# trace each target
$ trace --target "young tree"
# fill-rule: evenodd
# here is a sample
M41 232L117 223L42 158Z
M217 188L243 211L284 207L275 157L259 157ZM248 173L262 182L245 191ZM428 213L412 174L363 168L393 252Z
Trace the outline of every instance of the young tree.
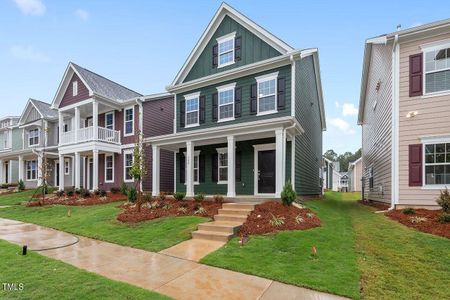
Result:
M143 142L143 136L139 130L135 143L133 153L133 161L132 166L128 174L135 180L135 187L138 192L136 204L139 212L141 208L143 195L142 186L142 182L143 178L147 175L146 161L145 152L145 146Z

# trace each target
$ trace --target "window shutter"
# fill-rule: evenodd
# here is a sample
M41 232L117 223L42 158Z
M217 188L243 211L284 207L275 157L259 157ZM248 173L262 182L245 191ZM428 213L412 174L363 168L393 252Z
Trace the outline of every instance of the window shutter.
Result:
M241 60L241 44L242 40L240 36L235 38L235 61L237 61Z
M242 181L241 180L241 152L236 152L235 165L235 180L238 182Z
M236 88L235 91L235 117L241 117L241 98L241 88Z
M216 153L215 152L212 156L212 181L214 182L218 182L218 154Z
M218 44L215 44L212 49L212 62L213 68L218 66Z
M183 101L180 101L179 120L180 118L180 127L185 127L185 100L181 100Z
M256 114L257 112L257 83L255 83L251 85L250 100L250 113L252 114Z
M410 97L421 96L423 93L423 82L422 78L423 74L423 54L422 53L409 56L409 95Z
M277 106L278 110L283 110L285 107L285 78L278 78L277 87Z
M422 186L422 144L411 144L413 145L409 145L409 186Z
M199 181L201 182L205 182L205 155L201 154L200 156L199 154Z
M212 93L212 117L213 121L217 121L218 119L218 93L214 93L213 95Z
M199 99L199 123L204 123L205 121L205 96L200 96Z
M182 154L179 155L179 159L180 165L179 164L180 179L180 183L185 183L185 169L186 165L185 156Z

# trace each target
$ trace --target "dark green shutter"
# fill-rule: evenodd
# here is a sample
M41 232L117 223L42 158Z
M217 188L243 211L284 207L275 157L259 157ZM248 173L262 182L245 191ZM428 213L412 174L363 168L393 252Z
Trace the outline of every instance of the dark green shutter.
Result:
M205 96L200 96L199 99L199 123L204 123L205 121Z
M241 88L236 88L235 91L235 117L241 117L241 98Z
M218 119L218 93L214 93L213 95L212 93L212 119L213 121L217 121Z
M277 87L277 106L278 110L283 110L285 107L285 94L286 90L285 85L285 79L283 76L282 78L278 78Z
M185 127L185 100L183 100L181 101L180 102L179 116L180 122L180 127Z
M255 83L251 85L250 90L251 88L250 95L250 113L252 114L256 114L257 112L257 83Z
M212 64L213 68L217 67L218 65L218 44L215 44L212 49Z
M180 179L180 183L185 183L185 172L186 162L184 154L180 153L179 158L179 165Z
M218 154L216 153L215 152L212 156L212 181L214 182L218 182Z
M236 152L235 165L235 178L237 182L240 182L241 180L241 152Z
M199 154L199 181L201 182L205 182L205 155L201 154L200 156Z
M235 61L237 61L241 60L241 47L242 39L240 36L235 38Z

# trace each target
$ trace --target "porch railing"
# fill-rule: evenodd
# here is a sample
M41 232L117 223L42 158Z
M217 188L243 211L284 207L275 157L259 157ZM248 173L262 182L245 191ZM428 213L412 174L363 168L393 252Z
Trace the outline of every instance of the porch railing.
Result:
M94 126L89 127L81 128L77 130L77 134L75 134L75 131L71 131L62 133L61 142L60 140L60 145L64 145L84 142L97 141L115 144L120 144L120 131L113 130L102 127L97 127L97 138L94 138Z

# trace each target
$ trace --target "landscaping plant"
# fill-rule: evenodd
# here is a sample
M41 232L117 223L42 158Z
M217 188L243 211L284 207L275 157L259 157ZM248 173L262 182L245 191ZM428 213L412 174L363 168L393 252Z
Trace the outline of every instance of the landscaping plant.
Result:
M445 213L441 214L438 218L438 221L441 223L449 223L450 221L450 213Z
M116 187L112 187L110 190L110 192L114 194L118 194L121 190L120 188Z
M296 223L299 224L304 222L304 220L302 216L301 215L297 215L295 219Z
M202 215L207 213L206 209L200 206L197 210L195 210L194 214Z
M421 217L415 216L410 218L411 223L418 224L418 223L422 223L427 221L427 218L425 217Z
M134 203L137 199L137 191L135 187L130 187L128 190L127 194L128 200L129 202Z
M159 195L160 200L163 201L166 199L167 193L164 192L160 192Z
M447 188L445 188L445 190L440 191L440 195L436 201L442 208L443 212L446 213L450 213L450 194Z
M142 133L138 130L137 138L135 142L133 153L133 159L132 166L128 174L133 178L135 182L135 186L134 191L135 189L136 204L138 212L140 212L142 203L142 197L143 193L141 184L143 179L147 174L147 171L145 157L145 152Z
M288 181L283 188L283 190L281 194L281 198L284 205L291 205L295 200L297 196L295 191L293 189L292 185L290 181Z
M176 200L181 201L185 199L186 193L182 192L175 192L177 193L173 193L175 194L173 195Z
M176 210L179 212L183 213L184 214L188 212L186 211L188 211L186 207L180 207Z
M18 182L18 190L21 191L25 190L25 185L23 180L21 178Z
M200 202L204 201L205 196L204 193L197 193L196 195L195 193L194 199L195 201Z
M219 203L223 203L224 199L222 195L217 195L219 194L213 196L214 202Z
M127 196L128 194L128 186L127 184L123 182L121 186L120 191L124 196Z
M271 220L268 222L273 226L278 227L284 225L285 221L285 218L283 217L278 217L272 214L271 213L272 217Z
M406 208L405 208L402 210L403 214L410 215L412 215L416 213L415 209L410 207Z

